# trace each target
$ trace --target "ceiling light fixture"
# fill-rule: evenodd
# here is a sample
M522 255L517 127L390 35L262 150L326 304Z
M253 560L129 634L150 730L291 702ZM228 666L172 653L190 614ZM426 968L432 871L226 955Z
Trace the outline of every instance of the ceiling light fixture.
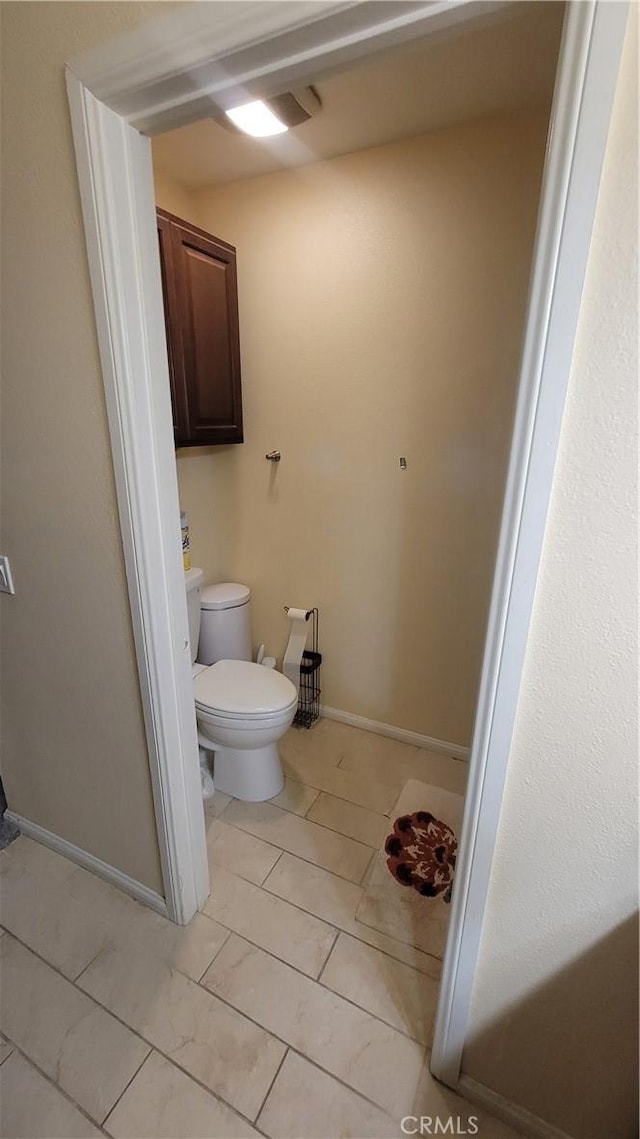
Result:
M257 100L226 111L226 115L237 128L244 133L257 137L267 137L283 133L289 129L286 123L282 122L264 101Z
M320 109L321 102L314 88L308 87L295 92L289 92L263 100L256 100L228 110L215 120L230 130L238 130L253 137L262 138L278 135L306 121Z

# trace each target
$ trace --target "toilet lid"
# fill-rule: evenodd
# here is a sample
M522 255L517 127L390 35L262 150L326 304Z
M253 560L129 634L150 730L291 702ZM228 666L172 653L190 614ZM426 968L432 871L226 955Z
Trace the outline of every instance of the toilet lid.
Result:
M200 601L200 608L206 610L224 610L237 607L245 604L249 601L251 594L250 589L243 584L230 582L232 583L220 583L204 587L201 592Z
M279 672L248 661L232 660L223 660L212 665L196 676L194 681L195 703L204 709L209 708L233 715L256 715L275 712L288 708L297 698L295 686Z

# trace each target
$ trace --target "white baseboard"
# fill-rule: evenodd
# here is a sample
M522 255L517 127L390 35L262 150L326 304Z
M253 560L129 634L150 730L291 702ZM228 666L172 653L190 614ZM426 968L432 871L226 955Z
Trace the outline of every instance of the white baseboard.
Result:
M364 717L327 706L321 706L320 711L322 716L357 728L429 750L447 755L460 760L468 760L469 754L469 748L405 729L369 719Z
M572 1139L567 1133L507 1099L495 1091L465 1075L461 1074L455 1089L459 1093L478 1106L486 1109L494 1115L512 1126L517 1130L531 1139Z
M90 853L61 838L48 830L7 809L4 817L19 827L22 834L44 845L78 865L102 878L148 907L166 917L168 916L165 899L156 892Z

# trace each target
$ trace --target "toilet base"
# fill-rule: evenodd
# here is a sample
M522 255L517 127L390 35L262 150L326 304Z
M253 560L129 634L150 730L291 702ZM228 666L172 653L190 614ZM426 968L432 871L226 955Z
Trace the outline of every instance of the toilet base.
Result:
M264 801L272 798L282 791L284 784L284 775L276 743L271 743L261 748L249 749L239 749L228 747L216 747L213 756L213 778L215 789L242 800L252 802Z

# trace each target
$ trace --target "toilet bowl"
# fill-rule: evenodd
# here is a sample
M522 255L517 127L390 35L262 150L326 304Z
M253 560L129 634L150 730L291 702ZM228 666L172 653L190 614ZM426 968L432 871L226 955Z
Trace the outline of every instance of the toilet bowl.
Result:
M203 572L195 567L185 574L195 705L204 795L208 797L217 790L247 801L261 801L274 797L282 790L284 779L277 743L292 724L296 712L298 696L295 686L281 673L250 661L249 589L236 582L202 588ZM209 771L211 752L213 756L213 788ZM200 642L200 663L196 663L196 650Z
M294 685L281 674L248 661L222 660L198 671L194 679L194 689L199 746L213 753L213 780L215 789L245 801L261 801L272 798L283 789L284 777L276 743L292 724L297 705L297 693Z

